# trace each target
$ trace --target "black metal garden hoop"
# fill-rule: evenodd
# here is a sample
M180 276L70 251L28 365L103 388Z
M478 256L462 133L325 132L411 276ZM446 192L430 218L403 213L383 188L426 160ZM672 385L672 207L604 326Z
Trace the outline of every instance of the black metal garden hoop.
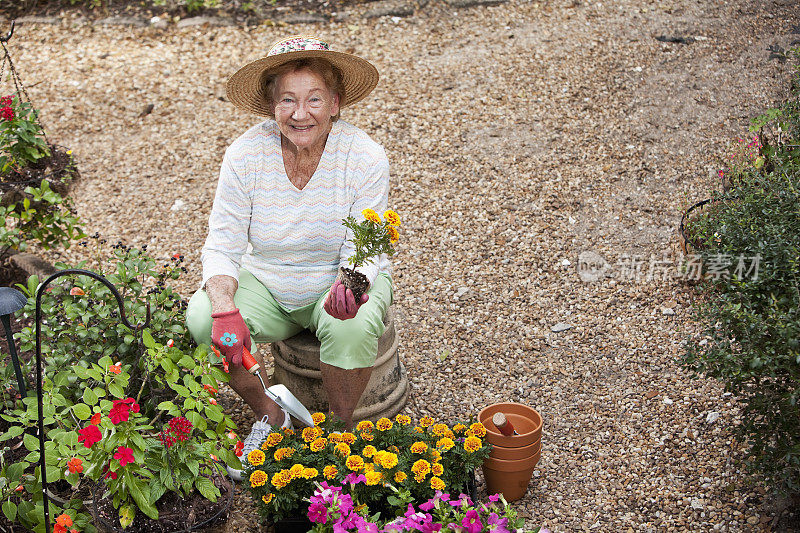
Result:
M683 248L687 254L689 245L696 250L700 248L700 243L689 235L687 231L686 225L689 216L691 212L717 200L714 199L706 199L696 203L693 205L683 213L679 226L679 232L684 244Z
M115 297L120 311L120 322L132 330L137 331L144 329L150 322L150 307L147 303L145 323L133 326L126 317L122 297L114 286L104 277L94 272L83 269L66 269L55 273L42 282L36 292L35 335L36 377L38 415L39 449L40 456L39 460L41 473L43 497L43 509L45 521L45 531L50 531L48 484L45 457L45 433L43 411L43 388L40 329L41 315L41 299L47 287L51 282L60 277L74 274L87 276L101 282L107 286Z

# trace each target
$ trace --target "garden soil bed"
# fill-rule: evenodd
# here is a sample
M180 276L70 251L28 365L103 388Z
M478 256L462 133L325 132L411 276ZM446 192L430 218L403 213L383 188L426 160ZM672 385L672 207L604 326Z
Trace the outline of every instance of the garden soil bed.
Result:
M178 251L186 256L189 271L177 287L187 299L201 283L200 255L225 147L260 119L235 110L226 99L225 82L238 67L264 54L274 40L293 33L322 35L340 50L351 50L375 63L382 79L373 94L341 114L384 146L391 165L390 205L404 219L392 273L403 361L412 387L404 414L450 420L469 417L493 402L518 401L535 407L544 417L543 452L526 496L514 504L531 528L542 524L555 531L798 531L797 514L739 466L747 447L732 435L742 416L735 398L713 379L693 379L677 364L687 336L697 332L690 315L695 292L681 277L676 228L691 199L709 197L731 141L746 134L750 119L786 97L791 64L774 57L768 49L788 49L800 36L800 8L796 1L620 0L609 2L510 0L491 7L459 8L469 2L432 0L406 17L390 16L308 24L153 29L92 24L67 11L62 23L20 25L9 46L52 138L74 148L83 179L72 192L88 232L141 247L167 258ZM254 505L240 485L226 532L239 533L263 531ZM219 393L244 436L252 423L252 414L227 387ZM587 283L578 275L579 256L589 250L607 262L606 273ZM49 257L74 263L87 258L87 251L74 247ZM486 494L479 474L478 494ZM368 4L351 6L360 13Z

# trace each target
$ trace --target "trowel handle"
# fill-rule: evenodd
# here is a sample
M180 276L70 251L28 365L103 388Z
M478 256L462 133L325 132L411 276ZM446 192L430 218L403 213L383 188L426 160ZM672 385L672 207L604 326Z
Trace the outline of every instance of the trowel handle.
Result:
M255 359L247 348L243 346L242 364L246 370L253 374L260 370L260 365Z

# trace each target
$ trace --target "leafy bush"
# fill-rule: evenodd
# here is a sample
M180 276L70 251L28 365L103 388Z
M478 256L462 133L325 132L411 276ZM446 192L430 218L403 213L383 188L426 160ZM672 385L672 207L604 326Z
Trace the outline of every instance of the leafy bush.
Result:
M706 269L728 265L707 278L703 303L697 307L696 318L705 326L703 335L689 343L682 362L692 370L724 381L725 389L738 395L744 411L739 431L751 444L748 464L782 491L797 492L800 488L800 311L800 158L798 137L765 144L759 157L764 157L764 163L739 174L728 192L715 196L715 206L694 219L694 235L701 238L700 252ZM778 112L771 112L753 122L760 129L779 119L783 124L782 131L800 135L800 88L797 71L790 101ZM740 268L742 258L746 258L746 268Z
M53 282L42 295L42 352L47 361L45 369L43 411L46 434L47 481L68 487L68 493L100 481L118 512L121 525L130 524L139 511L150 517L157 516L156 503L168 491L183 496L195 489L211 502L220 496L219 489L212 481L222 472L219 459L237 468L241 465L234 452L234 424L218 405L215 396L220 382L228 381L219 357L203 346L195 348L184 327L185 303L166 283L180 276L182 257L177 254L159 270L144 249L130 248L120 243L112 247L111 257L102 264L109 280L120 290L129 322L144 323L147 303L151 305L151 329L140 334L121 324L116 300L106 285L85 275L66 283ZM0 504L6 517L34 530L42 530L41 483L38 473L39 443L34 436L38 413L35 396L17 400L6 392L6 382L0 382L5 407L0 417ZM32 276L25 290L30 298L23 312L30 317L35 311L35 298L39 280ZM20 333L22 351L34 351L35 329L29 326ZM77 525L85 522L80 499L72 499L66 507ZM9 454L12 444L22 444L26 452L17 458ZM20 493L2 488L24 485ZM96 245L100 251L105 243L95 234Z
M10 170L27 166L50 154L45 140L42 128L38 121L38 112L34 110L29 102L24 102L16 95L0 96L0 174L7 174Z

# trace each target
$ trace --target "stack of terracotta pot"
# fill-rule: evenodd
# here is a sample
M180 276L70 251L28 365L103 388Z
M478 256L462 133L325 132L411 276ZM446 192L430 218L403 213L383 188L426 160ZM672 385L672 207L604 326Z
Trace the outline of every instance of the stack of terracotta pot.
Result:
M506 501L514 501L519 499L525 494L534 469L540 458L541 446L542 419L537 411L530 407L516 403L497 403L484 408L479 414L479 420L487 429L486 440L493 445L493 449L483 465L483 472L487 487L487 494L502 493ZM500 421L501 429L496 426L495 421ZM503 419L508 423L503 425Z

